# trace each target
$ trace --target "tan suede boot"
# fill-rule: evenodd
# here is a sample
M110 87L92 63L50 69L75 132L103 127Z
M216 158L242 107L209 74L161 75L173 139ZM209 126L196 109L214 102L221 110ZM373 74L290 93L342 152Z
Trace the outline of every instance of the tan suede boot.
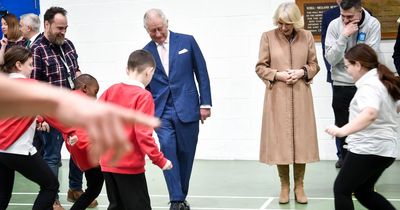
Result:
M305 164L295 164L293 165L294 169L294 179L295 185L294 189L295 197L296 202L302 204L307 204L308 202L307 196L306 195L304 191L303 183L305 171Z
M289 179L289 165L277 165L278 170L281 184L281 190L279 199L279 203L281 204L285 204L289 203L290 182Z

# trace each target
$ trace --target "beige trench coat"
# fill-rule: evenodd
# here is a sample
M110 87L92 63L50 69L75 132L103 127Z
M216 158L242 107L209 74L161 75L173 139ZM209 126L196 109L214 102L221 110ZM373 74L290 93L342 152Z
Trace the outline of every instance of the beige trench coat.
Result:
M316 51L313 37L310 32L302 29L295 31L297 32L290 43L283 34L277 29L263 33L260 43L259 59L256 65L256 72L261 79L266 85L262 122L261 140L260 147L260 162L268 164L281 164L304 163L319 161L319 157L316 127L311 88L310 86L312 79L319 71L319 67L317 62ZM279 81L273 81L277 71L283 71L287 69L299 69L303 67L307 68L308 74L308 80L301 79L291 86Z

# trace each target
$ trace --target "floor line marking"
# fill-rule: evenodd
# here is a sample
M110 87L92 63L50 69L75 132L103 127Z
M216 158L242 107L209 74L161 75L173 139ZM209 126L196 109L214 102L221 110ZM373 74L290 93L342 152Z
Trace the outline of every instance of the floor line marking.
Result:
M279 197L269 196L222 196L212 196L194 195L189 195L188 198L215 198L234 199L275 199ZM334 198L332 197L308 197L309 200L334 200ZM11 194L16 195L36 195L39 193L27 192L14 192ZM152 195L150 193L150 197L169 197L169 195L156 195L158 194ZM400 201L400 197L399 199L395 198L386 198L387 200L392 201L396 201L396 202ZM102 193L98 195L101 196L107 196L107 194L103 193ZM67 195L67 193L57 193L60 195ZM353 201L357 199L353 197Z
M196 207L196 209L203 210L259 210L257 209L251 209L245 208L247 209L241 208L225 208L205 207ZM34 204L30 203L9 203L9 206L31 206ZM152 206L153 209L169 209L169 207ZM107 205L100 205L100 204L96 207L99 208L106 208L109 206ZM71 207L73 205L69 204L66 204L62 203L63 206Z
M271 203L274 199L273 198L269 198L268 200L264 202L264 204L258 209L261 210L265 210Z
M187 197L192 198L217 198L236 199L260 199L277 198L275 197L254 196L210 196L194 195L190 195ZM18 195L36 195L39 193L25 192L14 192L11 194ZM150 197L169 197L169 195L154 195L150 194ZM107 196L107 194L103 193L102 193L98 195L101 196ZM67 195L67 193L57 193L60 195Z
M271 196L270 197L266 196L219 196L205 195L207 196L201 195L189 195L188 198L218 198L235 199L261 199L276 198ZM167 195L149 195L152 197L170 197Z
M259 210L257 209L241 208L222 208L224 207L219 208L213 207L215 208L211 207L190 207L197 210ZM151 207L154 209L169 209L169 207Z

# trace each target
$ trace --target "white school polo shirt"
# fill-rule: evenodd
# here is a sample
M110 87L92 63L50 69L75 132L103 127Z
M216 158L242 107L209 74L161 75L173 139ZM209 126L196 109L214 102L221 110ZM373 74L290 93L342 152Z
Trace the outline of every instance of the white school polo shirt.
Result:
M397 158L397 130L400 126L396 118L397 114L396 109L396 103L378 77L377 69L372 69L360 78L355 84L357 88L357 91L350 104L349 113L350 111L349 120L350 122L359 115L364 108L369 107L376 109L378 112L378 116L376 120L366 128L347 137L346 141L348 144L348 150L357 154L368 154Z

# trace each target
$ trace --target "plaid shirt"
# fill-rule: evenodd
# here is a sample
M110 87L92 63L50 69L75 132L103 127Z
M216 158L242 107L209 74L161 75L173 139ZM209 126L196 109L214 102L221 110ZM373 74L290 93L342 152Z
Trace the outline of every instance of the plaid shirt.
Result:
M59 46L49 42L49 40L45 36L42 36L31 46L31 50L33 55L33 65L34 67L32 73L31 78L49 83L56 86L70 88L67 80L68 74L68 70L63 63L62 59L62 54ZM65 40L64 44L61 46L65 54L66 62L71 72L71 78L74 79L76 71L80 71L77 60L78 56L74 46L70 40L66 39Z

